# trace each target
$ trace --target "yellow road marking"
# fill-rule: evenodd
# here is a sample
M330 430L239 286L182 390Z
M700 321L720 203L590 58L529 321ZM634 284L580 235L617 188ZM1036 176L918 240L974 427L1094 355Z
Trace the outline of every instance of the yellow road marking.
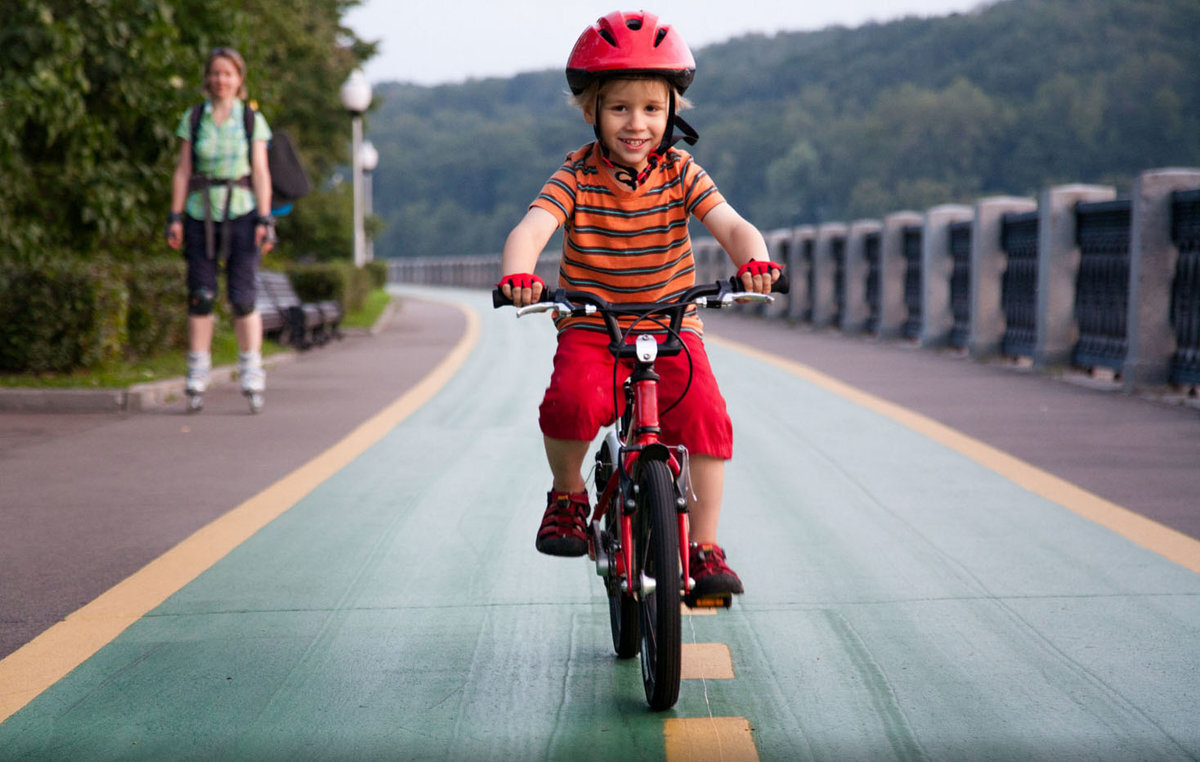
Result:
M710 717L706 718L675 718L666 720L664 731L666 743L666 759L670 762L756 762L758 757L749 722L745 717Z
M383 438L393 428L428 401L451 379L473 350L481 334L479 317L473 311L456 304L468 322L463 336L443 361L413 388L330 448L276 483L194 533L167 552L0 661L0 722L4 721L122 633L136 621L205 571L266 525L299 502L307 494Z
M681 679L731 679L735 677L729 647L723 643L682 643Z
M1121 535L1135 543L1193 572L1200 573L1200 541L1087 491L1069 482L918 413L860 390L804 365L728 340L706 335L705 340L755 358L798 376L850 401L887 417L973 460L1025 488Z

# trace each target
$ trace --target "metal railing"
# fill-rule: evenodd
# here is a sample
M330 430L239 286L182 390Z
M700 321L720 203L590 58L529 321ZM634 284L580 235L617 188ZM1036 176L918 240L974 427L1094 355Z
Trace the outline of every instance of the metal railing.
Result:
M865 289L865 297L867 302L868 314L865 325L865 331L872 334L878 332L881 322L881 304L882 300L881 281L881 256L882 236L880 232L874 231L866 234L863 245L864 257L867 267Z
M1036 344L1037 286L1039 224L1038 211L1005 214L1002 220L1001 247L1007 258L1007 265L1002 278L1001 300L1006 321L1002 342L1003 354L1014 357L1031 357Z
M1172 383L1191 386L1200 385L1200 188L1194 190L1173 192L1171 206L1171 223L1172 239L1178 253L1170 310L1172 326L1176 337L1177 349L1171 360L1170 377Z
M953 323L949 338L950 345L957 348L966 348L969 342L970 324L970 290L972 222L968 220L952 223L949 227L949 248L952 261L952 269L950 281L950 299Z
M846 239L844 235L839 235L832 238L830 242L830 252L833 264L833 312L831 318L833 325L841 326L846 310L845 300L846 262Z
M904 338L917 339L920 335L922 324L922 247L923 230L920 226L905 226L902 233L902 252L905 262L904 292L907 315L902 331Z
M1083 368L1105 367L1119 372L1123 366L1128 347L1127 324L1129 292L1131 203L1129 199L1118 199L1110 201L1078 203L1076 207L1076 242L1080 250L1080 261L1076 285L1075 314L1080 336L1073 353L1073 364Z

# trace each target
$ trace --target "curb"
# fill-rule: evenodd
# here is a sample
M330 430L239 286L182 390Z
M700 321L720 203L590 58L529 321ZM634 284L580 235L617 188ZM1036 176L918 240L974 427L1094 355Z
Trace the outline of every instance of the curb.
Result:
M185 381L182 376L157 381L135 384L125 388L80 389L76 388L60 389L0 388L0 412L51 413L132 413L147 411L183 399L185 392ZM229 383L238 377L236 364L212 368L210 385ZM295 360L296 353L291 351L263 358L263 366L268 369Z
M125 388L82 389L78 388L0 388L0 412L47 413L136 413L150 410L180 401L185 395L185 381L183 376L156 381L135 384ZM400 300L395 294L379 318L370 329L347 330L342 333L375 336L386 328L400 308ZM232 382L237 376L236 364L212 368L210 384L214 385ZM296 360L299 352L292 350L263 358L264 368L268 369Z

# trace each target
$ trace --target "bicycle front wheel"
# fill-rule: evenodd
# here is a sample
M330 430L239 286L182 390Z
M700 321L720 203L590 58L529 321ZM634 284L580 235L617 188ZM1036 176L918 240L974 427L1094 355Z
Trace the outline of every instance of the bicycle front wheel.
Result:
M652 710L660 711L672 707L678 699L681 670L681 578L678 537L678 520L673 481L667 465L659 460L639 464L637 480L637 509L634 522L634 579L641 579L640 608L641 662L645 695Z

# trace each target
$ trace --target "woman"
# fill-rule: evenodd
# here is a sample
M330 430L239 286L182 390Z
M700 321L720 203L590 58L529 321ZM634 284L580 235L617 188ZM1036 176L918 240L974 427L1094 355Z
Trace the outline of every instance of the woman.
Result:
M271 215L271 182L267 159L267 142L272 134L263 115L254 112L251 130L246 128L245 62L235 49L224 47L215 49L206 62L204 77L205 104L184 114L175 133L182 140L173 179L166 240L173 249L182 249L187 263L188 313L188 344L186 388L189 411L200 411L211 370L211 347L218 272L221 262L225 263L228 296L234 316L242 391L250 400L252 412L260 411L266 381L261 359L262 323L256 308L255 276L260 255L269 252L274 244L274 224Z

